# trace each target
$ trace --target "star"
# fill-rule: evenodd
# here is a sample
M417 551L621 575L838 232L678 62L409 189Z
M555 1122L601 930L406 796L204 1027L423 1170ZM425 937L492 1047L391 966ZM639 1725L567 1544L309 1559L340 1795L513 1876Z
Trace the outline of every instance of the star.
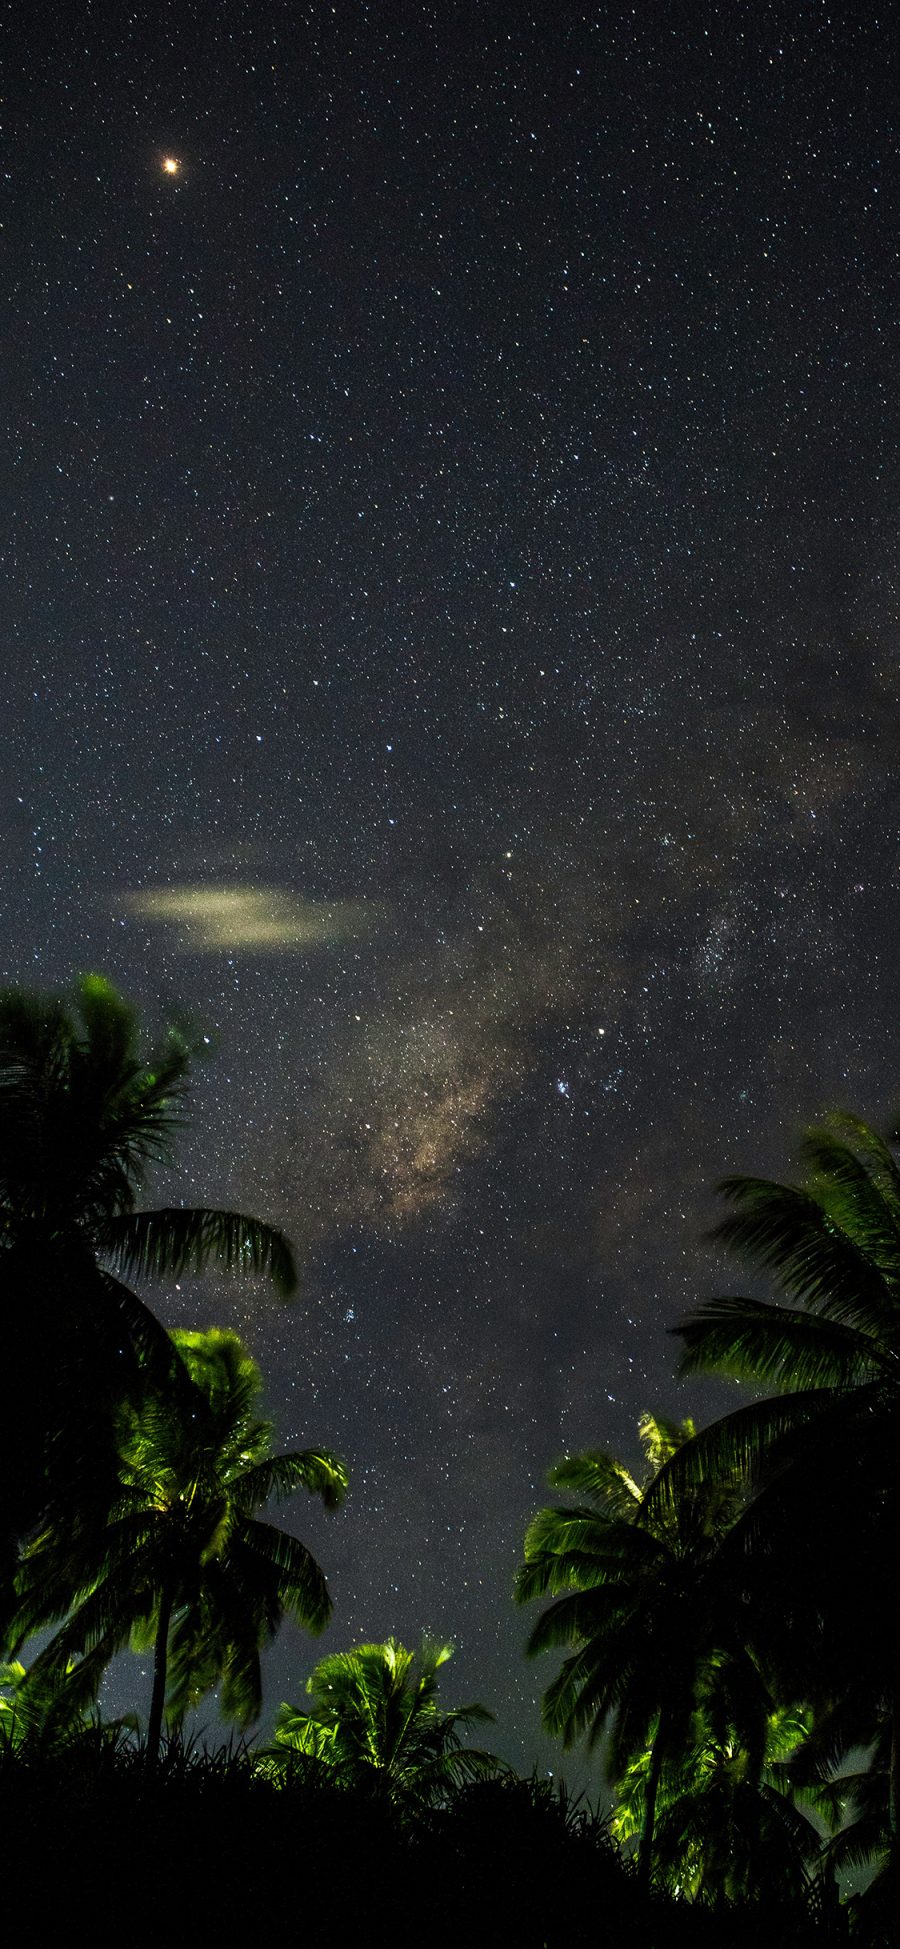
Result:
M162 169L164 173L170 176L175 176L180 173L181 165L178 159L168 155L163 158L162 165Z

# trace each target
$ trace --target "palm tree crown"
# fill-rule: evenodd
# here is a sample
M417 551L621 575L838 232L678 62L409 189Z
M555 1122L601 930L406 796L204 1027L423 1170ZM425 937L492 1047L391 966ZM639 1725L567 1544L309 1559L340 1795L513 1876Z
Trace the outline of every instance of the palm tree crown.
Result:
M768 1698L758 1673L747 1656L719 1570L719 1551L739 1508L739 1487L733 1475L700 1486L657 1507L648 1494L660 1470L695 1439L693 1424L644 1415L639 1428L648 1468L642 1482L608 1453L594 1451L565 1459L551 1471L550 1485L574 1493L578 1500L539 1511L529 1528L515 1590L519 1602L549 1596L554 1600L536 1622L528 1646L530 1654L561 1645L571 1649L543 1700L544 1726L570 1744L586 1734L590 1745L609 1730L609 1775L618 1783L650 1749L644 1792L642 1863L648 1873L662 1764L690 1749L696 1712L714 1677L719 1712L737 1723L755 1764L760 1763Z
M756 1492L738 1528L749 1614L768 1624L787 1696L807 1696L815 1675L820 1706L852 1694L866 1740L879 1720L889 1731L895 1848L900 1834L900 1698L893 1591L883 1567L893 1558L900 1519L900 1171L888 1145L860 1120L842 1114L808 1135L802 1147L809 1180L800 1186L747 1177L730 1177L721 1188L734 1209L717 1230L717 1239L778 1280L786 1305L738 1295L711 1300L676 1329L686 1346L682 1370L722 1373L779 1390L774 1397L751 1402L710 1427L653 1487L659 1508L683 1493L685 1483L711 1481L723 1471L741 1470Z
M82 980L74 1004L15 991L0 995L0 1292L18 1331L7 1334L7 1411L0 1455L0 1530L21 1534L37 1519L48 1492L57 1495L109 1464L109 1418L147 1360L170 1365L169 1342L153 1315L124 1282L200 1269L211 1259L237 1270L267 1273L285 1296L297 1283L290 1249L281 1233L241 1213L203 1209L138 1210L135 1203L150 1167L169 1163L188 1084L191 1045L183 1033L171 1028L155 1052L141 1055L136 1014L106 981L92 975Z
M73 1009L54 999L11 991L0 997L0 1237L7 1252L18 1244L83 1243L93 1255L128 1278L200 1269L212 1255L234 1268L268 1272L285 1297L295 1289L296 1276L289 1247L280 1233L240 1213L203 1210L135 1211L135 1200L150 1166L169 1162L187 1088L192 1047L182 1031L171 1027L162 1044L145 1059L140 1055L136 1013L103 978L91 976L82 979Z
M277 1747L313 1758L343 1784L373 1788L404 1804L428 1804L458 1782L497 1771L493 1757L462 1745L459 1730L470 1724L490 1721L491 1715L479 1705L443 1710L437 1700L438 1675L454 1648L425 1639L418 1655L392 1639L331 1655L318 1663L306 1684L313 1703L308 1711L288 1705L281 1706L275 1735Z
M18 1641L56 1619L66 1620L32 1667L39 1677L77 1654L102 1663L124 1645L154 1647L155 1667L149 1738L151 1749L158 1743L164 1700L170 1721L179 1723L188 1707L221 1680L223 1713L245 1725L257 1718L261 1704L260 1652L287 1614L313 1633L323 1629L332 1608L322 1571L303 1543L255 1514L272 1498L282 1499L302 1485L332 1509L343 1499L347 1473L337 1458L319 1449L272 1455L270 1424L258 1418L259 1372L233 1332L215 1330L171 1335L187 1385L177 1390L147 1391L141 1404L121 1409L119 1485L104 1526L74 1538L52 1525L26 1550L19 1582Z
M809 1715L790 1707L774 1709L768 1716L762 1765L749 1751L724 1712L716 1688L716 1662L711 1663L708 1683L699 1688L688 1745L661 1770L654 1826L654 1873L673 1892L697 1900L710 1895L735 1901L752 1900L764 1892L776 1896L803 1891L823 1861L821 1831L795 1803L790 1765L808 1737ZM653 1751L652 1745L636 1758L619 1781L610 1830L620 1842L643 1835Z

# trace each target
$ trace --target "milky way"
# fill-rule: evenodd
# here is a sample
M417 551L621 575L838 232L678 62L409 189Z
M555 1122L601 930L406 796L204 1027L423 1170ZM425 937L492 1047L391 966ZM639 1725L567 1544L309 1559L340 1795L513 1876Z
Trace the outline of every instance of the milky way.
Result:
M788 1171L797 1127L836 1103L885 1124L896 1110L898 634L896 37L849 5L610 7L224 5L72 8L17 25L7 96L4 603L4 979L51 987L89 966L107 971L149 1014L184 1008L209 1040L172 1195L237 1202L287 1226L302 1261L302 1294L291 1310L214 1278L155 1295L167 1321L234 1320L263 1364L280 1436L335 1446L351 1462L351 1502L339 1517L290 1512L329 1572L337 1608L326 1646L427 1627L457 1640L455 1690L495 1707L500 1749L547 1765L510 1580L546 1468L567 1447L633 1448L643 1408L710 1414L730 1395L677 1381L667 1324L729 1278L704 1241L715 1180L729 1169ZM267 1702L298 1694L317 1649L287 1633L271 1656Z

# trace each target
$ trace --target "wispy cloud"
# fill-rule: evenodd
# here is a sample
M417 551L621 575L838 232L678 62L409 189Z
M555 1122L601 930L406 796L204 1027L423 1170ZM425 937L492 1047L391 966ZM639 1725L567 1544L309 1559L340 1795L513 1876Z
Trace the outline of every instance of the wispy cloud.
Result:
M181 949L187 952L312 950L337 944L369 934L376 920L374 905L363 902L315 902L273 886L241 884L235 885L181 885L153 888L125 895L124 904L130 912L173 929Z

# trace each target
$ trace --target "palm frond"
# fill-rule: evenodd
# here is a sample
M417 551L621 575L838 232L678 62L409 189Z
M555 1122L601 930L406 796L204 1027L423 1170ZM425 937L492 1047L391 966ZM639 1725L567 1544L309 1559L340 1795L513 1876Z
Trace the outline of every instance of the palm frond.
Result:
M895 1279L900 1271L900 1202L893 1193L887 1194L853 1149L829 1129L810 1131L803 1142L803 1155L812 1172L810 1188L832 1222L850 1237L882 1274Z
M338 1734L337 1723L323 1724L313 1712L282 1702L277 1711L274 1738L277 1746L288 1748L315 1758L328 1760L332 1757Z
M644 1450L651 1473L655 1474L665 1461L696 1434L695 1424L690 1418L677 1422L659 1414L646 1411L639 1417L638 1432L641 1445Z
M754 1264L773 1270L787 1294L804 1305L872 1332L889 1332L897 1317L881 1271L853 1239L834 1222L812 1194L796 1187L748 1177L729 1177L720 1184L721 1194L739 1209L715 1228L712 1237Z
M638 1562L657 1562L666 1551L660 1540L638 1526L636 1510L630 1522L616 1516L607 1516L584 1507L550 1506L537 1512L526 1533L525 1546L526 1557L548 1552L564 1557L571 1551L594 1556L607 1563L623 1560L632 1567Z
M113 1516L107 1526L71 1531L55 1523L30 1544L23 1554L16 1583L16 1605L10 1625L10 1641L17 1650L32 1634L61 1622L82 1606L108 1577L115 1579L117 1570L142 1558L152 1540L152 1532L144 1513L132 1516Z
M833 1410L834 1396L828 1388L793 1394L787 1394L745 1405L706 1427L664 1464L645 1491L646 1508L677 1511L681 1497L694 1488L742 1477L749 1483L754 1480L780 1442Z
M460 1744L459 1727L491 1719L479 1704L443 1711L436 1698L438 1674L452 1654L453 1646L426 1637L416 1654L394 1639L361 1645L319 1660L306 1685L313 1704L308 1712L283 1704L278 1716L275 1745L315 1761L336 1784L382 1793L401 1808L425 1808L439 1804L449 1789L469 1780L494 1776L500 1769L493 1756Z
M634 1559L630 1566L624 1554L604 1555L594 1550L579 1551L570 1547L563 1554L550 1549L529 1555L516 1572L514 1583L514 1598L519 1603L525 1603L542 1596L554 1596L575 1590L585 1593L602 1591L606 1602L612 1602L615 1594L629 1590L634 1584Z
M828 1857L835 1869L842 1870L863 1868L884 1860L890 1843L890 1828L886 1807L882 1813L872 1807L834 1835L828 1845Z
M635 1592L624 1593L616 1603L609 1592L576 1589L556 1599L536 1620L526 1645L527 1656L532 1657L550 1648L590 1644L597 1659L608 1658L610 1642L618 1647L631 1628L635 1613Z
M525 1560L516 1574L515 1594L518 1603L573 1587L583 1590L634 1582L635 1576L656 1574L667 1558L665 1547L651 1532L618 1520L607 1521L586 1510L550 1508L537 1512L525 1537Z
M171 1337L148 1306L121 1281L102 1266L98 1271L98 1288L99 1310L113 1333L117 1333L125 1348L131 1348L150 1382L163 1390L178 1389L179 1364L174 1355Z
M547 1731L560 1737L568 1748L586 1733L589 1746L593 1746L602 1734L608 1717L614 1710L621 1691L620 1674L616 1678L605 1667L597 1668L590 1647L584 1647L565 1660L559 1672L543 1695L541 1709L543 1725Z
M292 1251L283 1233L245 1214L207 1209L166 1208L155 1211L130 1212L108 1220L98 1228L98 1246L117 1269L132 1279L176 1276L203 1270L212 1259L229 1271L270 1276L281 1297L288 1298L296 1291L297 1275Z
M277 1573L281 1603L304 1628L318 1635L331 1617L332 1605L323 1572L311 1553L298 1539L258 1520L241 1522L232 1550L232 1556L239 1564L241 1555L246 1554L258 1564L267 1566Z
M877 1191L896 1211L900 1202L900 1170L888 1143L867 1123L850 1112L845 1110L832 1113L822 1126L808 1132L801 1147L805 1155L809 1156L808 1144L815 1146L823 1134L833 1137L846 1148L852 1150L862 1162Z
M737 1296L711 1299L673 1330L684 1343L681 1373L718 1372L794 1391L849 1386L869 1380L885 1369L900 1378L900 1365L869 1333L821 1315Z
M641 1490L626 1467L604 1451L587 1451L561 1459L549 1472L548 1480L551 1487L562 1488L587 1497L606 1513L631 1520L636 1506L640 1502Z
M242 1471L233 1485L233 1493L241 1509L247 1513L262 1506L270 1499L285 1501L299 1486L320 1497L326 1509L334 1510L342 1504L348 1485L348 1476L345 1464L327 1451L306 1450L272 1456Z
M236 1721L241 1728L245 1729L253 1725L259 1719L262 1709L262 1676L258 1649L244 1638L229 1648L224 1662L222 1674L222 1709L225 1716Z
M32 1664L32 1670L39 1673L66 1669L70 1659L100 1652L105 1664L116 1650L123 1649L129 1642L134 1614L133 1598L106 1582L93 1591L79 1603Z

